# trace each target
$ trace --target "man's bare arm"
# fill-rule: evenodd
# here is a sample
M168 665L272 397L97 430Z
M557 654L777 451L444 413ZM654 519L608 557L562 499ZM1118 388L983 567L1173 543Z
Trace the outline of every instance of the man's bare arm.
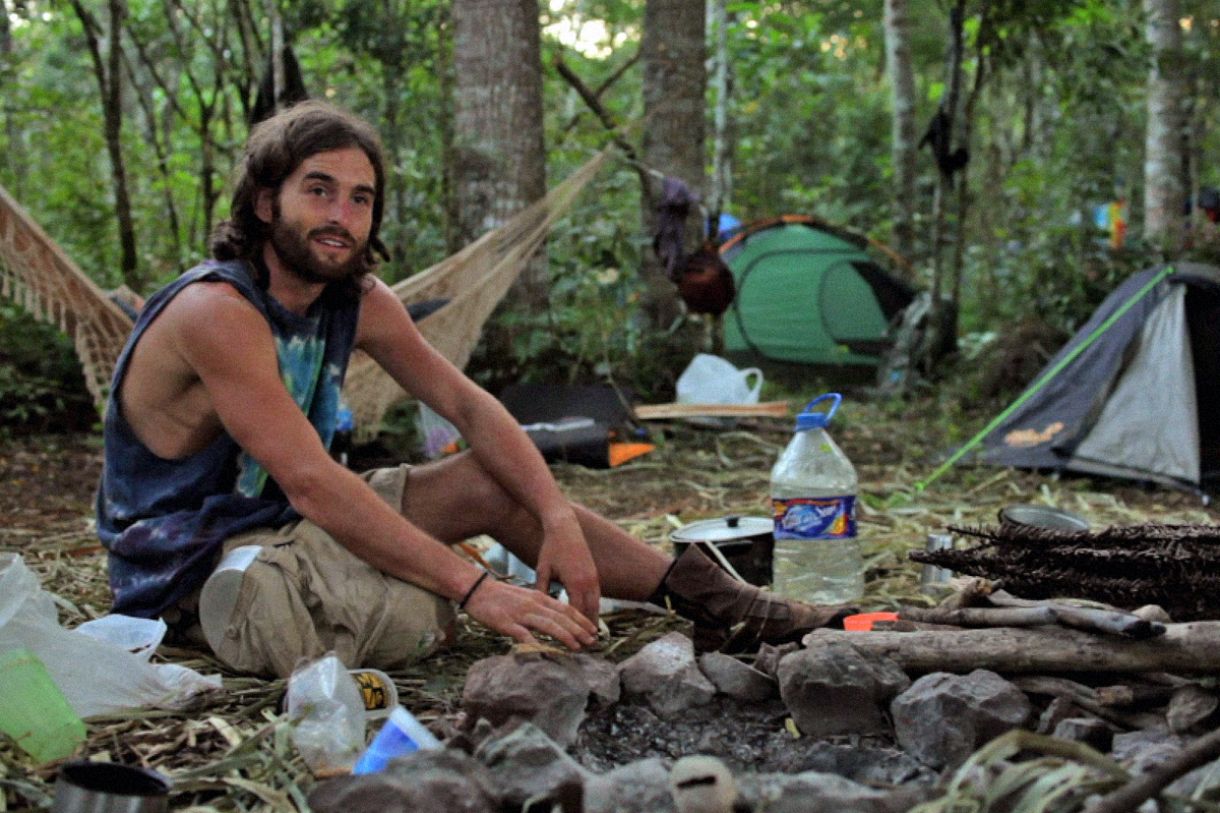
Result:
M479 570L408 521L378 497L359 477L331 459L314 429L281 383L271 331L262 316L239 294L227 285L199 284L184 290L161 318L170 318L175 349L199 376L224 427L237 443L265 467L299 513L317 523L356 555L386 573L452 599L463 597L479 576ZM592 639L588 632L549 607L544 611L529 604L530 593L490 582L478 590L479 603L494 603L494 618L479 620L522 641L530 639L529 629L546 633L575 648Z
M589 619L597 618L600 588L595 565L570 502L564 497L538 450L499 401L474 383L426 342L393 291L381 281L364 298L357 341L399 384L457 426L481 464L504 489L536 517L543 531L542 551L538 565L539 587L545 590L552 576L562 581L576 607Z

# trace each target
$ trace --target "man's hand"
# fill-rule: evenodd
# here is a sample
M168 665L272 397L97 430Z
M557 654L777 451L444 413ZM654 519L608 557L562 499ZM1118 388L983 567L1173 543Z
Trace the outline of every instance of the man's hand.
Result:
M552 580L560 582L567 591L571 605L595 625L599 616L600 596L600 581L593 558L574 514L552 527L544 527L544 536L538 557L536 590L546 593Z
M597 642L597 629L595 624L571 606L558 601L541 592L488 579L477 587L466 603L465 610L476 620L497 632L508 635L520 643L538 643L532 632L543 633L556 639L572 650L578 650Z

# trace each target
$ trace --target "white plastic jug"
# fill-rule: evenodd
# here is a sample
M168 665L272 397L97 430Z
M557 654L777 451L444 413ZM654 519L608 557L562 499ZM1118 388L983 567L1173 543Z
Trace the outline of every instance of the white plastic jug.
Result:
M758 404L763 381L763 372L755 367L740 370L727 360L714 355L700 353L695 356L676 382L678 403L711 404Z

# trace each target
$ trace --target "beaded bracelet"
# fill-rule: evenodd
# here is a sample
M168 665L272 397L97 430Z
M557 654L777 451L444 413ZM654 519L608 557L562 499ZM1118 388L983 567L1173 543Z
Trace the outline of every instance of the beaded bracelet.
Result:
M490 571L484 570L477 580L472 585L458 604L458 609L464 609L468 602L482 583L491 575Z

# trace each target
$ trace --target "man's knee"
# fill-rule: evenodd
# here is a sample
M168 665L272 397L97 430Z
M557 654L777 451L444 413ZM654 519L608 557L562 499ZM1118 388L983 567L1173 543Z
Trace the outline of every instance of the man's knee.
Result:
M524 508L513 495L503 488L472 452L467 451L435 463L412 468L404 489L402 511L407 518L450 542L480 533L491 533L508 523L517 521ZM451 529L456 533L449 539Z

